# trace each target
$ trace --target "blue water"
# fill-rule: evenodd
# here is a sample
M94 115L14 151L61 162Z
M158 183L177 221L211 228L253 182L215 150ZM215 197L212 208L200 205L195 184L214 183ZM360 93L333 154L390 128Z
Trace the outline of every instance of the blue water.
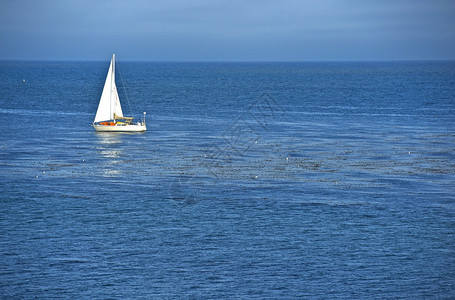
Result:
M209 63L152 63L120 62L117 80L124 112L139 117L147 110L148 132L140 134L96 134L91 126L107 72L108 62L0 62L0 294L2 298L209 298L213 299L314 298L342 299L455 298L455 62Z

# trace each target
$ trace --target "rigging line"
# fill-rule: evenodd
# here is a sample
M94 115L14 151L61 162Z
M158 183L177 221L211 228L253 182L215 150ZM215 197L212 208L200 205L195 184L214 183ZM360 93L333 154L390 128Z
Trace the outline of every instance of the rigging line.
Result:
M133 111L131 107L131 104L128 97L126 89L126 85L124 83L122 75L120 71L120 69L118 65L118 62L117 65L117 69L119 73L122 83L123 88L125 92L125 94L127 101L130 112L130 115L133 116Z

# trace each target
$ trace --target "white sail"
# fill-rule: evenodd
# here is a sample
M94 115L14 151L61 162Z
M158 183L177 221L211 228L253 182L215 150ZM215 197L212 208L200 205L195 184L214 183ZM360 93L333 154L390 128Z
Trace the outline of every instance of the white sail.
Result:
M113 100L114 109L113 109L115 116L119 117L123 117L123 114L121 106L120 101L115 83L114 81L113 93L113 97L114 101Z
M114 114L118 116L123 116L123 114L115 82L115 53L112 58L106 79L95 118L94 122L98 122L110 120L114 120Z

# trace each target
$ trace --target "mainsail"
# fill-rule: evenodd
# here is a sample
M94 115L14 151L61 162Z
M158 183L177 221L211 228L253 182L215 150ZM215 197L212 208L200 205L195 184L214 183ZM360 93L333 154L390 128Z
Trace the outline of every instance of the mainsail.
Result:
M115 54L114 54L111 61L109 69L104 86L95 118L94 122L99 122L111 120L115 118L123 117L123 114L117 90L115 82Z

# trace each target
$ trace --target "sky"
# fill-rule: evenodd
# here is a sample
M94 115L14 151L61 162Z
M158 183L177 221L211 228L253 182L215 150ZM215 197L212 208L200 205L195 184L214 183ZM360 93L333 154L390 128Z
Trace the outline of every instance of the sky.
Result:
M366 60L455 60L455 0L449 0L184 0L0 0L0 60L106 60L114 53L123 60L172 61L335 61Z

